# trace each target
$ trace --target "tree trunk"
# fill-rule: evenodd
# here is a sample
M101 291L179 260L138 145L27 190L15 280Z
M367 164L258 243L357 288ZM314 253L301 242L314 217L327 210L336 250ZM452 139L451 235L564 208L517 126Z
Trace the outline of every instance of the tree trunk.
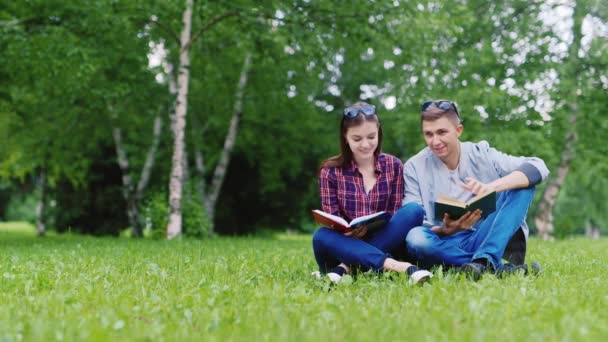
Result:
M570 168L570 161L574 158L577 138L576 127L576 121L578 114L578 107L575 103L571 105L572 113L569 119L569 127L567 132L559 166L558 167L556 177L552 177L545 189L541 202L539 204L539 209L535 218L535 222L538 232L539 237L545 240L550 240L554 239L551 235L554 229L554 221L553 210L559 193L564 183Z
M592 229L591 235L592 239L600 239L600 230L599 226L593 226Z
M581 28L584 14L576 3L575 4L573 15L573 38L564 70L565 78L575 80L569 87L565 86L567 89L564 97L568 103L570 114L568 118L568 126L560 161L557 171L557 175L551 178L545 189L543 196L540 203L538 212L534 220L537 228L539 237L545 240L553 240L551 234L554 229L554 221L553 210L559 193L565 181L570 169L570 162L575 156L577 141L576 122L579 114L578 97L580 89L579 71L580 67L580 61L578 54L582 37Z
M142 237L143 231L138 206L134 194L134 188L132 179L130 175L129 164L122 141L121 130L117 127L113 127L113 135L117 157L117 161L122 174L122 181L123 185L122 188L123 196L126 202L127 215L131 229L131 235L134 237Z
M204 158L201 150L197 148L195 152L195 167L197 172L199 176L198 187L200 201L203 206L207 211L208 216L209 214L209 209L207 201L206 187L205 174L205 169ZM210 224L213 226L213 223L209 217ZM213 229L209 232L211 233Z
M39 185L40 189L40 199L36 209L36 227L38 236L44 236L46 232L45 209L47 186L47 178L46 169L42 168L40 175L40 181Z
M143 193L148 184L155 159L156 154L160 141L162 129L162 118L160 114L155 117L153 131L153 140L151 145L148 150L145 162L143 167L135 194L135 197L138 203L141 199L143 197Z
M237 88L231 121L220 158L215 168L211 184L209 188L209 192L205 194L205 179L204 175L205 171L203 156L199 149L196 152L196 167L200 177L199 186L200 198L207 211L209 220L212 228L214 220L216 204L230 160L231 154L235 144L241 116L242 116L244 91L247 84L249 70L251 63L251 52L247 52L244 61Z
M123 196L126 202L128 220L131 227L131 237L139 237L143 236L143 221L139 209L139 205L149 181L154 164L156 152L159 144L162 130L162 119L160 114L155 117L153 131L153 139L150 147L148 150L137 187L135 189L130 173L128 160L122 140L121 129L117 127L113 127L113 135L117 156L118 164L122 174L123 190Z
M585 223L585 236L591 239L599 239L600 237L600 230L599 226L595 224L592 220L587 220Z
M184 25L180 41L180 63L178 77L178 89L175 118L173 130L174 134L174 145L172 161L172 166L169 187L169 215L167 229L167 238L172 239L179 236L182 231L182 223L181 200L182 195L184 170L183 166L184 162L184 140L186 121L188 92L189 74L189 41L190 41L193 0L186 0L186 6L183 16L183 21Z

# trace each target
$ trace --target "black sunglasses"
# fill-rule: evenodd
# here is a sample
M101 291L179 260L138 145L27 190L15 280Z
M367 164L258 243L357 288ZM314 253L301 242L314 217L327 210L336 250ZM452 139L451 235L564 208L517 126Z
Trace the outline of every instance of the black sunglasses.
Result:
M428 101L424 103L423 104L421 109L423 113L425 111L432 105L444 111L450 110L452 107L459 118L460 118L459 112L456 105L452 102L447 100L438 100L436 101Z
M371 105L368 105L370 104L359 107L349 107L345 109L344 108L343 115L348 118L352 118L356 117L359 113L362 113L367 116L375 115L376 114L375 110L375 106Z

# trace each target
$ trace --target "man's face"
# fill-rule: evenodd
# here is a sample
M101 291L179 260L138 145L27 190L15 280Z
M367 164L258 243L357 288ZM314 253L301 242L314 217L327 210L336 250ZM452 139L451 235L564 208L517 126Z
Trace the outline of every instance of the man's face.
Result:
M442 160L446 160L454 154L458 153L459 138L463 129L463 125L456 125L447 118L443 117L433 121L422 121L422 129L425 141L428 147L430 147L433 153L438 156Z

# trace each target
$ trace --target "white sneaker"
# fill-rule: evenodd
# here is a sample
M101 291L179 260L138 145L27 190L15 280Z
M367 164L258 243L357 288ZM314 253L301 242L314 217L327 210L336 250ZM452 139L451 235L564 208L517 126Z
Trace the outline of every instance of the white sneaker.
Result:
M331 282L335 283L336 284L340 282L342 278L342 276L336 273L330 272L332 273L328 273L327 275Z
M420 285L427 281L431 278L433 277L433 275L430 271L422 269L416 271L410 275L410 282L417 285L420 284Z
M338 283L339 283L342 277L338 274L332 272L327 274L328 279L333 283L337 284ZM317 279L322 279L322 275L321 275L320 271L313 271L310 275Z

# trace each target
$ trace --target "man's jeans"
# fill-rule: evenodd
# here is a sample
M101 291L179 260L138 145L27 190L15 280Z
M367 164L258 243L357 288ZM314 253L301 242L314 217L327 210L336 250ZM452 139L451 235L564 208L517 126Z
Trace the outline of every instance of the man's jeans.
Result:
M464 231L442 238L437 235L428 227L421 226L413 228L407 236L406 242L409 253L423 266L430 267L434 265L459 266L479 258L487 258L496 271L502 268L501 260L507 245L511 238L523 223L534 195L534 187L525 189L509 190L498 194L496 211L477 224L477 228Z
M383 270L383 265L386 258L391 257L391 253L403 253L405 249L405 238L411 229L422 224L424 213L423 208L417 204L411 203L400 208L391 218L384 228L371 237L366 237L362 240L346 236L335 230L323 227L316 231L312 239L315 258L321 272L325 273L341 263L365 271L369 270L378 271Z

